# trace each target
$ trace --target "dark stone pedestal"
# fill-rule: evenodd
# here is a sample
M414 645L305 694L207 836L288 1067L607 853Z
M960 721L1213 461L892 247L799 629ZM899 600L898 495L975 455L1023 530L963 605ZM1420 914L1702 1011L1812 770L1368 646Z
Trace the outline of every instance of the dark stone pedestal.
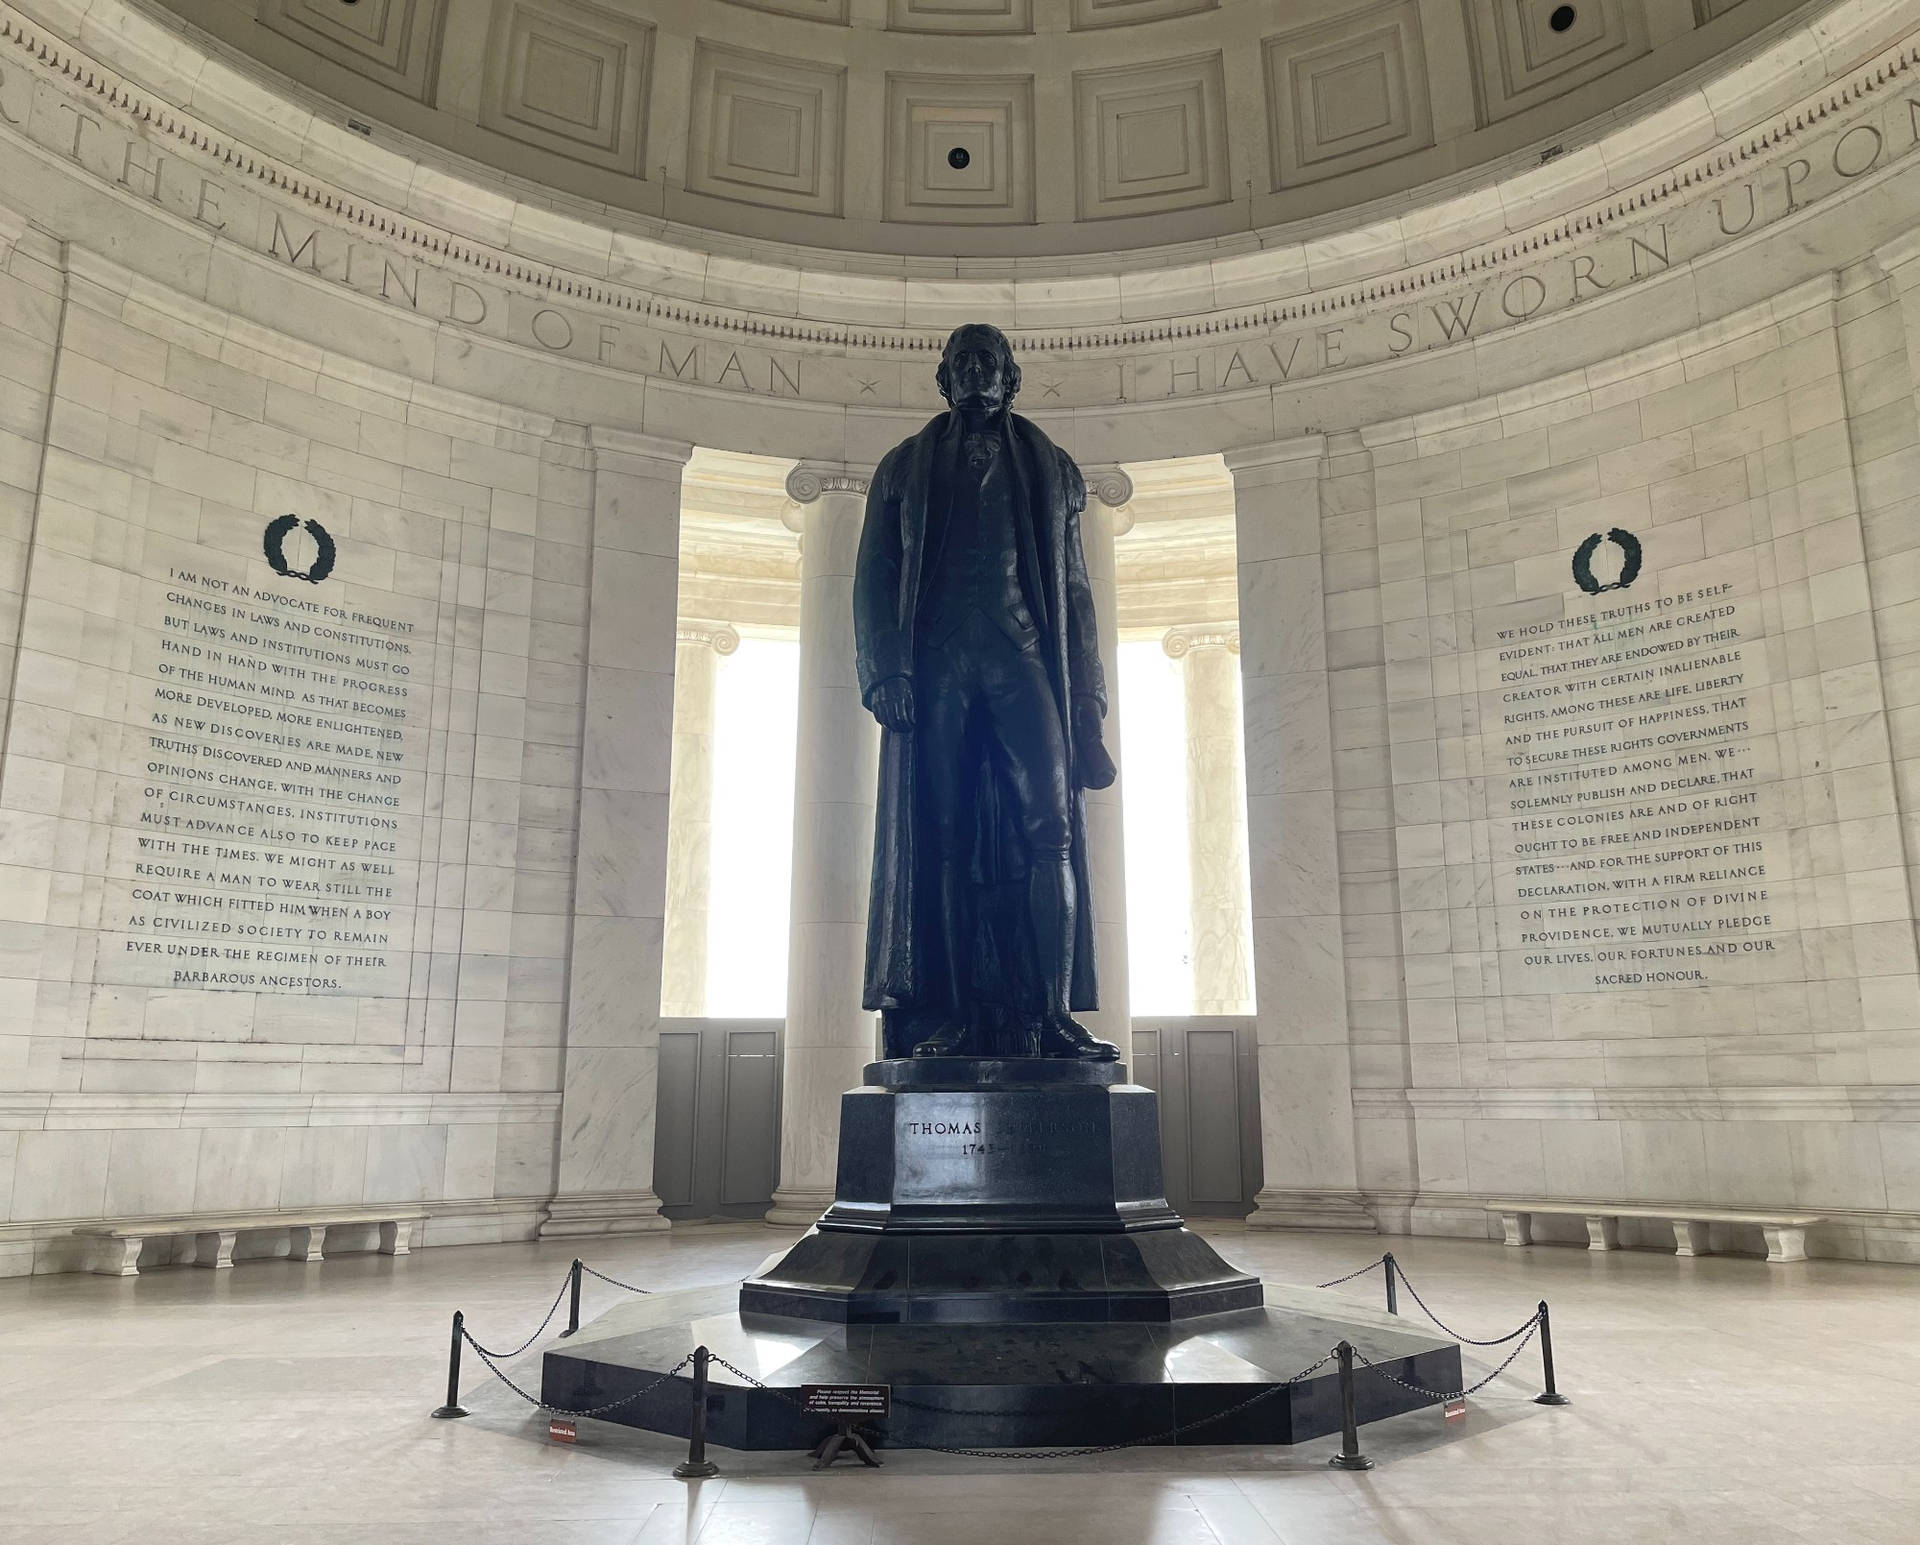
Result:
M738 1288L691 1289L619 1307L544 1357L543 1400L566 1410L606 1409L606 1419L662 1433L687 1434L691 1386L678 1378L620 1405L701 1343L770 1388L762 1391L715 1366L706 1433L712 1443L755 1450L812 1448L833 1426L798 1410L791 1397L802 1383L890 1384L892 1413L877 1423L885 1446L1075 1447L1146 1440L1261 1398L1176 1440L1196 1444L1292 1443L1340 1430L1337 1378L1331 1362L1290 1383L1344 1339L1397 1377L1438 1391L1461 1387L1459 1347L1328 1293L1268 1286L1228 1264L1169 1208L1162 1189L1156 1096L1114 1064L930 1059L870 1064L864 1086L843 1096L836 1200L814 1228ZM1367 1422L1433 1403L1370 1372L1356 1383L1358 1419Z
M1226 1263L1207 1242L1188 1232L1163 1195L1156 1094L1128 1083L1119 1063L939 1058L871 1063L863 1086L843 1095L836 1200L812 1231L740 1288L742 1313L863 1324L1007 1324L1172 1321L1260 1305L1260 1282Z
M689 1289L622 1304L545 1354L541 1398L564 1409L597 1409L639 1391L701 1343L772 1389L758 1391L715 1364L706 1427L709 1442L739 1449L806 1451L833 1430L830 1419L808 1417L791 1403L803 1383L878 1383L892 1386L892 1413L874 1421L881 1447L1077 1447L1148 1439L1272 1391L1252 1405L1173 1440L1192 1445L1291 1444L1340 1431L1337 1377L1332 1363L1287 1388L1286 1381L1344 1339L1398 1377L1438 1391L1461 1387L1459 1347L1330 1293L1268 1284L1266 1306L1166 1323L1006 1325L860 1325L741 1314L731 1286ZM605 1421L686 1437L692 1388L684 1375L604 1414ZM1358 1421L1368 1423L1433 1403L1363 1370L1355 1381Z

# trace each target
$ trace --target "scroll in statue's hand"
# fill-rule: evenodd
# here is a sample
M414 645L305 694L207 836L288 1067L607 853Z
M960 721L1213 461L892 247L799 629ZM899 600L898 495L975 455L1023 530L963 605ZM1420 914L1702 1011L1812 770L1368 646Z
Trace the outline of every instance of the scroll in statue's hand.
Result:
M895 676L876 685L872 690L869 708L883 728L895 733L911 733L915 724L915 703L912 681L906 676Z
M1078 696L1074 702L1074 751L1076 779L1081 787L1095 790L1107 788L1116 780L1117 768L1104 744L1102 729L1103 711L1095 698Z

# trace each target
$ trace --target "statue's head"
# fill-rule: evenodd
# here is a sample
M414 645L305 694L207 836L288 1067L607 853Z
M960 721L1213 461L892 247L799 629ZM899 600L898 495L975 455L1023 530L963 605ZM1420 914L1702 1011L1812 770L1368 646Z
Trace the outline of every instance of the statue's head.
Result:
M1020 388L1021 374L1006 336L991 324L973 323L957 327L948 338L935 378L942 395L953 407L989 416L1008 408Z

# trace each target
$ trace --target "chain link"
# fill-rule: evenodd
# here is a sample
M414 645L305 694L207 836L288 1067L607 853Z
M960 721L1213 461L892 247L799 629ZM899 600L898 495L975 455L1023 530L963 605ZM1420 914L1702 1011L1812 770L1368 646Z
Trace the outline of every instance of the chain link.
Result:
M1541 1317L1537 1314L1520 1330L1521 1339L1507 1357L1483 1379L1460 1390L1449 1392L1436 1392L1403 1379L1370 1360L1356 1348L1353 1353L1356 1362L1382 1378L1409 1391L1436 1401L1447 1402L1464 1398L1481 1390L1503 1374L1528 1346L1539 1327Z
M1387 1258L1385 1255L1354 1271L1330 1281L1317 1284L1317 1288L1324 1289L1339 1285L1364 1275L1383 1265Z
M524 1400L540 1409L569 1417L596 1417L630 1404L670 1381L694 1362L693 1354L689 1354L672 1368L651 1383L624 1397L597 1407L582 1409L571 1409L552 1405L525 1390L503 1371L489 1354L463 1330L463 1336L498 1379Z
M1291 1388L1336 1360L1337 1348L1295 1374L1227 1408L1150 1435L1108 1444L1055 1449L983 1449L923 1443L917 1447L958 1456L1000 1460L1046 1460L1089 1457L1138 1447L1166 1443L1239 1414ZM572 1409L552 1405L525 1390L498 1365L526 1352L549 1326L572 1281L571 1267L540 1325L521 1347L511 1352L495 1352L481 1345L462 1324L461 1336L500 1381L527 1403L560 1416L594 1418L631 1404L673 1380L696 1361L692 1352L656 1380L621 1398L592 1408ZM1399 1377L1354 1348L1353 1357L1359 1366L1399 1387L1433 1401L1454 1401L1478 1392L1505 1373L1538 1334L1543 1317L1538 1310L1520 1327L1503 1337L1483 1341L1462 1335L1437 1318L1395 1261L1400 1282L1434 1325L1461 1342L1476 1346L1498 1346L1510 1341L1518 1342L1499 1365L1478 1382L1453 1392L1437 1392ZM708 1359L743 1382L808 1415L804 1401L784 1390L770 1386L711 1351ZM893 1404L923 1413L964 1417L986 1417L1000 1414L930 1405L908 1399L894 1399ZM580 1262L581 1271L624 1291L648 1295L649 1290L621 1281ZM1351 1281L1384 1265L1386 1256L1318 1287L1328 1288Z
M651 1294L651 1290L635 1286L607 1275L581 1262L582 1271L604 1282L629 1292L645 1295Z
M525 1352L537 1341L551 1323L569 1289L572 1279L572 1269L570 1266L549 1309L538 1327L520 1347L507 1352L484 1348L468 1334L467 1338L484 1358L496 1358L502 1361L509 1361ZM579 1266L583 1272L611 1285L637 1294L648 1295L651 1290L640 1288L611 1277L587 1265L582 1261Z
M1476 1346L1486 1347L1502 1345L1529 1332L1538 1322L1538 1313L1513 1331L1501 1337L1484 1340L1469 1337L1448 1326L1432 1312L1396 1261L1395 1266L1400 1282L1412 1296L1423 1312L1435 1325L1456 1341Z
M509 1352L491 1351L482 1347L463 1326L462 1334L484 1358L498 1358L503 1361L509 1361L525 1352L538 1340L550 1324L570 1286L572 1274L570 1267L546 1315L533 1333L520 1347Z

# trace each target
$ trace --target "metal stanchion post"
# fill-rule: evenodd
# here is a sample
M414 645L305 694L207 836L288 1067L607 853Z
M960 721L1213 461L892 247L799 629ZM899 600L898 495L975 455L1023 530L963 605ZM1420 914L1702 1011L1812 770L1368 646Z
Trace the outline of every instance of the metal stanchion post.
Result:
M1354 1388L1354 1351L1350 1343L1344 1340L1336 1347L1342 1420L1342 1451L1329 1459L1329 1467L1353 1471L1370 1470L1374 1462L1359 1450Z
M1535 1403L1553 1406L1563 1406L1571 1403L1569 1397L1558 1392L1556 1386L1548 1302L1541 1300L1538 1306L1538 1331L1543 1363L1544 1391L1535 1398Z
M1397 1264L1391 1252L1384 1254L1384 1264L1386 1307L1389 1314L1399 1314L1396 1279Z
M718 1474L718 1466L706 1459L706 1432L710 1353L706 1346L700 1345L694 1352L693 1393L688 1456L673 1472L676 1478L689 1479L709 1478Z
M580 1311L583 1269L581 1259L575 1258L570 1269L570 1305L568 1326L561 1334L562 1338L569 1337L580 1329Z
M430 1413L433 1418L444 1419L466 1417L471 1413L459 1403L459 1391L462 1345L464 1337L464 1317L462 1312L454 1311L452 1318L452 1325L447 1388L445 1403Z

